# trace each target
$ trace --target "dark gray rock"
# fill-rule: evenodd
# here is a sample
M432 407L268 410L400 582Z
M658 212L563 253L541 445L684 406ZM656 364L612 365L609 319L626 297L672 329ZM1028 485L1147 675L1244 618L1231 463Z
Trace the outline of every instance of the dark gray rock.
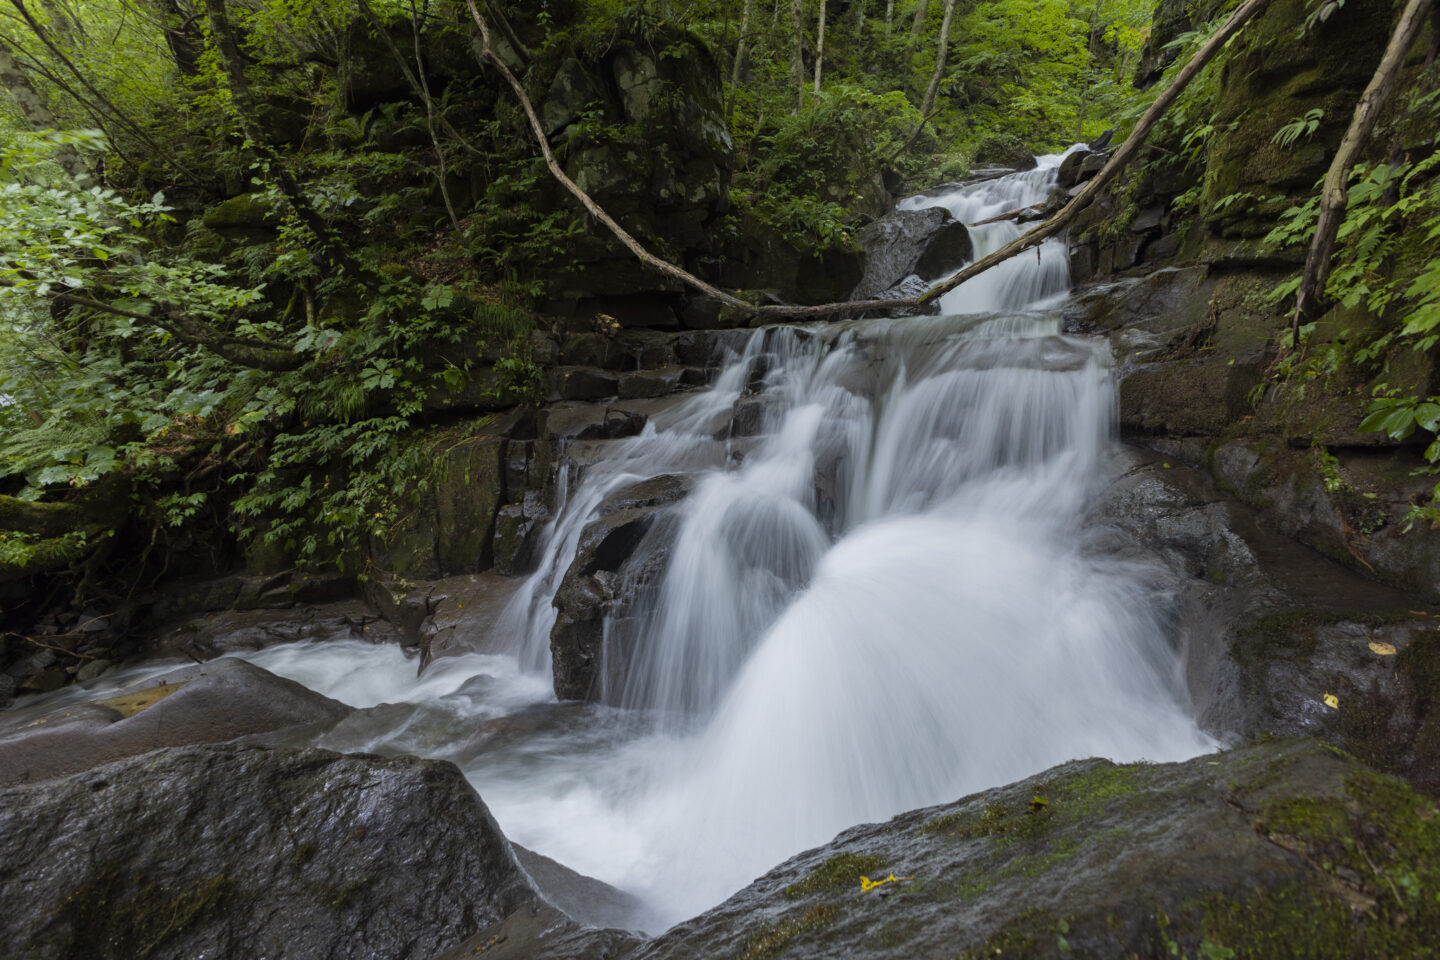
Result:
M389 623L362 601L350 600L281 610L239 610L215 612L192 617L162 628L145 650L149 655L163 657L172 656L203 660L242 650L257 650L279 643L349 639L363 639L372 642L396 642L400 636Z
M1269 517L1219 493L1209 478L1185 466L1185 461L1204 448L1170 443L1164 455L1127 450L1128 469L1103 497L1096 516L1117 536L1094 544L1105 554L1164 564L1156 594L1172 598L1163 618L1173 624L1174 642L1184 658L1191 702L1202 725L1221 736L1246 739L1280 735L1318 736L1389 772L1396 773L1431 791L1440 784L1440 631L1415 594L1382 587L1262 524Z
M452 764L407 757L388 760L311 750L293 753L232 745L174 748L128 759L47 784L0 789L0 931L8 955L28 960L231 957L424 960L535 900L508 845L483 803Z
M1086 157L1090 155L1090 150L1075 150L1063 159L1057 171L1057 186L1069 189L1080 182L1080 168Z
M0 786L41 781L165 747L228 741L241 737L304 729L318 732L338 722L351 708L251 664L230 657L206 664L183 667L135 686L97 690L94 700L51 708L42 706L6 713L0 728Z
M562 368L552 372L551 398L562 400L593 400L615 397L618 392L618 378L612 374L595 368L578 368L566 369Z
M973 248L966 226L953 218L948 211L937 206L916 210L898 210L876 221L860 232L859 239L866 252L864 275L850 296L853 301L894 297L904 282L913 277L926 282L938 279L957 269L972 256Z
M668 508L690 492L691 479L677 475L664 475L625 486L608 496L596 510L596 517L582 531L572 563L564 575L554 601L558 615L550 636L556 695L562 699L594 699L600 692L602 672L619 670L619 663L604 664L602 656L605 619L623 614L661 574L675 530L671 523L656 523L667 516ZM622 660L624 650L617 650L617 661Z
M797 855L717 907L625 955L636 960L707 957L862 958L866 960L911 960L918 957L1274 956L1275 943L1298 956L1428 956L1440 902L1397 899L1384 878L1387 868L1440 873L1422 859L1440 840L1436 803L1314 741L1279 741L1175 764L1118 766L1099 759L1073 762L1012 785L847 831L825 846Z

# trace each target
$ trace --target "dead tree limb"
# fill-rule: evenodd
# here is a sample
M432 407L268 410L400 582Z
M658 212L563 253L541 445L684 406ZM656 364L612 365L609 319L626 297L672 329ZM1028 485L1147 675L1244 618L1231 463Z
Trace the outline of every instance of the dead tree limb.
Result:
M968 224L967 227L975 227L1005 221L1017 220L1022 216L1027 213L1043 209L1047 203L1043 201L1035 204L1010 210L983 220Z
M1223 25L1207 40L1148 109L1102 170L1056 215L990 255L970 265L917 298L840 302L808 306L772 305L756 307L651 253L566 175L551 150L544 129L521 82L515 77L492 46L490 30L474 0L465 1L481 34L480 59L491 62L512 89L520 103L551 174L642 263L721 302L758 317L803 318L858 314L868 310L918 306L929 302L1005 260L1034 247L1061 231L1133 158L1156 123L1198 73L1244 25L1264 10L1270 0L1248 0L1233 12Z
M1324 290L1331 271L1331 261L1339 227L1344 218L1348 202L1347 184L1351 172L1370 136L1380 112L1393 89L1401 68L1430 7L1430 0L1409 0L1401 14L1374 75L1358 102L1350 125L1328 170L1322 186L1319 217L1309 250L1292 320L1292 347L1298 348L1301 319L1313 319L1323 312Z

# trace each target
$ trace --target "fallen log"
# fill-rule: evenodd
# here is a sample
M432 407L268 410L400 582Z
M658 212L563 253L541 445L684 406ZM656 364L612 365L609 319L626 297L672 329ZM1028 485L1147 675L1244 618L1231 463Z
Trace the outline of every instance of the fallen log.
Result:
M1047 203L1043 201L1038 203L1023 207L1010 210L987 219L968 224L967 227L976 227L1004 221L1017 220L1026 213L1043 209Z

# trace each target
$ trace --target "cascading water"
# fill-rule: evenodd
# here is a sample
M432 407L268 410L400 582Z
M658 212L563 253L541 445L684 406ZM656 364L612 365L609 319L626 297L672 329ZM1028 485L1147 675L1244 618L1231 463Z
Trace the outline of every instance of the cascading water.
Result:
M548 602L570 561L579 532L606 492L639 476L704 469L678 511L679 524L664 577L634 621L623 682L604 691L606 700L683 722L639 769L609 820L639 845L624 865L586 863L582 868L644 892L666 922L705 908L788 854L826 840L845 826L1019 778L1076 756L1179 759L1211 747L1181 706L1178 670L1139 574L1084 552L1081 531L1112 445L1113 387L1105 345L1060 335L1058 317L1036 308L1069 288L1064 244L1057 240L969 282L941 299L943 317L758 332L709 391L590 471L556 521L542 566L512 610L525 621L529 663L541 662L553 617ZM1037 169L906 205L941 205L969 224L1042 200L1054 183L1055 156ZM757 366L766 371L758 392L765 408L763 435L732 468L705 432L743 395ZM1000 247L1021 229L1006 220L972 230L977 257Z
M1178 760L1214 747L1184 710L1178 666L1145 572L1086 549L1086 513L1109 477L1115 401L1108 350L1101 342L1063 336L1051 304L1069 286L1063 242L1046 242L1035 259L1023 254L942 298L943 316L761 330L727 360L714 383L560 482L560 504L543 542L537 570L518 590L494 636L516 638L508 657L472 655L434 663L421 682L402 678L389 647L312 645L248 655L270 669L358 705L408 701L347 721L320 742L338 749L425 753L459 762L511 839L643 897L654 913L640 924L653 931L716 903L770 866L851 826L1021 778L1075 757ZM674 472L693 477L691 493L672 508L673 536L664 573L627 614L623 662L606 674L605 705L557 705L546 689L553 602L587 524L607 495L637 480ZM942 205L968 224L1044 199L1059 159L1051 156L1036 170L906 203ZM758 404L763 414L755 437L722 439L737 404ZM1004 221L972 230L977 256L997 248L1020 230Z

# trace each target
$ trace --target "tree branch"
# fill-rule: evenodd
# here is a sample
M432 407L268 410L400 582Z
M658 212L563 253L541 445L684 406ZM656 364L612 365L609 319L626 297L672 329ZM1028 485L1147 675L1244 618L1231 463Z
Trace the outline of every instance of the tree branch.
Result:
M1331 260L1338 232L1348 204L1347 183L1351 172L1373 129L1382 107L1392 91L1407 54L1429 9L1430 0L1409 0L1396 25L1374 75L1358 102L1351 122L1323 182L1319 217L1309 250L1292 320L1292 347L1298 349L1301 318L1312 319L1323 313L1323 293L1331 271Z
M50 299L114 315L142 321L158 326L182 342L207 349L221 357L242 366L274 371L284 371L299 368L304 358L291 350L266 342L237 337L223 333L209 324L191 317L187 317L172 309L156 315L130 310L78 295L64 293L48 294Z
M1150 106L1130 134L1099 173L1059 213L992 254L968 266L916 298L839 302L808 306L771 305L756 306L710 284L649 252L564 173L548 144L544 129L522 84L493 49L489 28L473 0L464 0L481 34L482 44L478 57L491 63L512 88L525 113L551 175L644 264L723 303L760 317L795 318L858 314L871 309L889 309L924 305L1007 259L1036 246L1062 230L1133 158L1152 129L1189 83L1245 24L1264 10L1270 0L1246 0L1202 46Z

